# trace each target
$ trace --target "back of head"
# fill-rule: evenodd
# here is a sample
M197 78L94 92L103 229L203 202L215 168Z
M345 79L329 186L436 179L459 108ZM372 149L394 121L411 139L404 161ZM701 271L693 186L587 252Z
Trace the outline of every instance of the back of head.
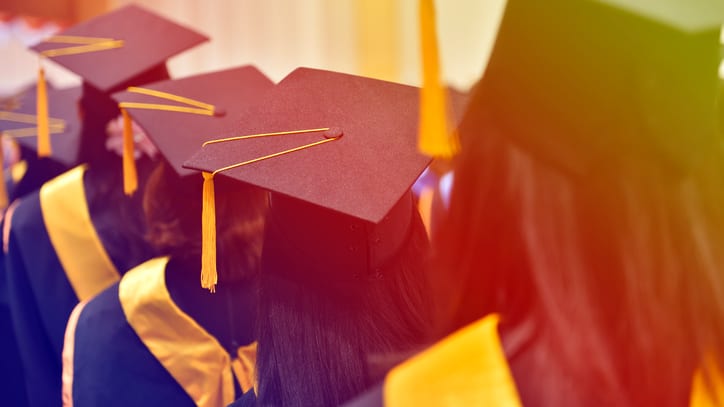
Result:
M166 255L188 264L201 266L201 199L194 199L201 188L203 180L200 176L181 176L164 160L157 165L150 176L144 193L143 204L148 230L147 239L160 255ZM264 226L264 218L267 207L267 193L261 189L248 185L239 185L228 179L221 177L217 182L216 188L217 194L216 202L218 220L217 233L219 282L248 280L256 277L259 268Z
M299 67L282 80L242 117L237 134L244 136L208 142L184 166L206 172L207 179L220 172L241 182L265 187L271 194L261 262L261 288L257 364L259 400L262 405L301 406L334 406L357 394L381 375L385 370L367 367L371 355L409 352L424 341L430 314L423 266L427 257L427 237L409 189L431 160L419 153L416 142L419 88L336 72Z
M115 87L109 92L104 92L87 82L83 82L83 91L80 103L81 125L78 152L78 162L87 164L90 170L83 176L86 187L86 196L91 216L95 219L105 218L97 224L98 233L115 264L125 271L146 260L153 255L153 250L145 242L146 225L143 220L142 201L142 194L136 194L130 197L124 194L123 181L122 160L116 151L106 148L108 135L107 129L108 123L120 114L117 104L110 96L112 90L168 78L168 74L165 64L162 64ZM139 185L142 189L151 171L158 161L142 153L136 161ZM108 202L114 202L113 206L109 207Z
M405 354L424 345L430 322L429 291L423 272L427 262L428 242L424 227L418 214L409 211L411 203L409 194L401 200L408 206L409 223L399 246L379 267L363 268L359 274L352 271L353 267L330 266L334 261L320 263L313 269L308 269L309 262L294 256L281 257L269 253L265 242L261 280L258 368L259 398L260 405L290 406L336 406L353 397L383 378L389 366L376 361L375 356L387 360L392 355ZM342 256L333 246L326 251L322 241L318 241L322 253L331 258ZM299 235L311 237L313 233L298 230ZM268 228L274 228L273 209ZM272 233L276 240L284 238ZM348 230L348 222L343 227Z
M435 239L439 272L446 276L440 284L455 294L444 314L462 325L488 312L502 312L503 338L524 405L596 404L637 405L684 405L688 402L692 373L707 353L718 353L724 338L721 270L724 262L718 247L724 240L721 150L716 126L718 31L705 22L697 26L695 5L678 4L679 12L647 10L673 2L620 4L616 1L557 2L542 4L510 0L487 72L473 93L471 107L461 127L463 151L457 163L448 219ZM526 79L518 75L528 67L534 68Z
M169 74L165 64L161 64L132 78L106 91L102 91L87 81L83 83L83 92L79 104L80 114L82 119L81 134L78 155L78 161L82 163L90 163L93 167L104 168L112 167L107 163L109 159L115 162L120 162L115 152L108 151L106 147L107 127L108 123L120 115L120 110L117 103L110 97L113 93L131 86L139 86L149 83L169 79ZM114 171L119 171L121 166L112 166Z

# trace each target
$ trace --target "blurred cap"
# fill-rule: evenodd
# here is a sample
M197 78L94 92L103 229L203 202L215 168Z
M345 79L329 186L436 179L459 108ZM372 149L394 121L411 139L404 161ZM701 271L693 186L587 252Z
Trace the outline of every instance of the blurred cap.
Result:
M148 108L148 104L161 104L165 106L189 106L184 103L154 96L150 94L127 91L116 93L111 97L122 106L129 103L145 104L145 108L125 108L129 115L145 132L163 156L181 177L196 172L182 167L183 162L200 149L204 142L218 135L234 131L240 124L240 116L274 86L273 82L252 65L235 68L173 80L162 81L144 85L142 89L161 92L168 95L192 100L212 105L214 113L210 115Z
M136 5L129 5L71 27L59 33L54 37L87 37L123 41L120 47L67 55L51 56L52 60L80 76L96 88L103 92L114 90L124 83L164 63L168 58L208 40L207 37L189 28L180 25ZM63 43L46 41L33 46L33 50L41 54L45 51L69 47L78 46L78 43Z
M475 89L471 108L465 120L469 125L486 115L498 125L501 131L529 151L573 173L589 173L596 164L612 162L613 157L657 157L678 170L685 170L719 142L716 117L717 71L721 60L719 38L724 15L724 2L717 0L555 0L543 2L509 0L484 77Z
M272 192L262 259L263 267L280 272L313 273L331 278L345 278L376 273L398 252L407 239L411 223L419 221L409 188L431 160L417 152L418 88L352 75L299 67L285 78L245 115L235 135L248 135L306 130L312 131L208 144L186 163L186 167L211 173L225 167L265 157L269 158L219 172L217 176L227 176L242 182L262 187Z
M48 89L48 96L50 103L49 117L50 131L50 139L54 153L50 158L66 166L74 165L77 161L78 147L81 126L78 109L78 105L81 95L81 86L64 89ZM0 107L0 133L13 138L24 151L36 151L37 146L36 105L36 91L33 87L11 98L6 99Z

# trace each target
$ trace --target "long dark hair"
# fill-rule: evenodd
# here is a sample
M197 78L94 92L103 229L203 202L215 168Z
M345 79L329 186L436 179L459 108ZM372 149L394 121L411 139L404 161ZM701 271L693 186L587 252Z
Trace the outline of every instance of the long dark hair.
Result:
M369 368L370 357L405 352L423 345L431 321L427 284L423 272L427 261L428 241L420 217L415 213L407 241L393 261L376 276L358 278L351 281L293 281L276 273L263 270L261 278L259 329L259 344L257 358L258 404L265 406L336 406L356 395L384 377L386 368ZM294 259L288 259L289 267L294 267Z
M502 313L501 333L524 405L688 405L693 372L709 354L722 365L721 347L724 343L724 253L720 248L724 241L724 191L722 157L716 148L699 159L696 166L683 173L675 173L656 158L612 157L584 177L574 177L537 156L535 152L518 146L496 123L496 118L473 108L460 131L464 150L457 162L448 217L435 237L437 285L450 300L437 319L442 331L449 331L492 311ZM531 123L530 132L538 131Z

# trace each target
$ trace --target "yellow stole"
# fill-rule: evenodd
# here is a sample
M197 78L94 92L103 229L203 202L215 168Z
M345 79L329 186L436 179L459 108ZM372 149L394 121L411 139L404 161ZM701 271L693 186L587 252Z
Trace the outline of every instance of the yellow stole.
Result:
M708 358L704 363L695 373L692 385L692 393L690 403L690 407L711 407L720 406L724 401L724 378L716 362L713 358ZM711 388L706 386L703 370L705 368L709 373L711 382Z
M149 350L195 402L199 407L226 406L235 400L233 376L235 374L243 391L247 391L253 384L256 343L240 348L237 357L233 361L218 341L194 320L180 309L172 300L165 283L165 269L168 262L168 257L152 259L136 267L124 275L119 285L119 298L128 323Z
M10 166L10 172L13 183L17 183L21 181L27 171L27 161L22 160Z
M456 332L425 351L396 367L388 374L384 386L384 405L388 407L453 406L476 406L521 407L521 403L500 342L497 330L498 315L490 315Z
M83 183L83 176L87 167L83 165L74 168L47 182L40 189L39 196L43 219L49 238L70 283L80 301L87 300L119 280L119 273L111 261L97 234L89 213Z

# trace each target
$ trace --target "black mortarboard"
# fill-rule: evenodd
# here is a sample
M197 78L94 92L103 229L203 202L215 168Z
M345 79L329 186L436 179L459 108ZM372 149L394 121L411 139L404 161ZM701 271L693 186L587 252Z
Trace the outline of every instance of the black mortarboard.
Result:
M43 57L51 58L57 63L82 77L84 81L84 99L103 100L97 95L103 95L133 84L139 84L167 78L165 62L170 57L208 40L206 36L175 23L136 5L129 5L73 26L31 48ZM44 73L41 66L38 79L39 155L46 155L49 149L45 141L44 131L45 89ZM105 104L98 101L84 104L84 109L95 109L101 115L110 110Z
M721 59L719 37L724 15L724 2L717 0L583 0L579 1L557 0L543 2L509 0L487 69L473 96L474 101L467 122L475 121L486 115L523 148L560 166L563 170L579 174L599 170L596 166L621 156L662 158L678 170L686 170L706 151L719 144L716 119L717 71Z
M131 117L146 133L163 156L180 176L184 176L195 172L182 167L183 162L199 149L203 143L219 134L224 134L232 131L239 126L240 115L274 86L273 82L254 66L244 66L180 79L163 81L145 85L139 90L134 88L114 94L113 98L126 110ZM180 102L178 97L204 103L212 107L207 115L195 108L194 113L163 110L172 107L187 108L188 104ZM162 98L150 93L162 92Z
M78 103L81 96L81 86L64 89L52 89L48 90L51 143L54 151L50 158L66 166L70 166L76 163L80 133L80 121L78 109ZM36 91L34 87L6 101L10 110L0 109L0 133L12 137L24 151L35 151L37 147L36 135L37 131L36 102Z
M208 144L184 165L204 172L208 183L214 171L237 180L264 188L272 192L271 207L267 223L263 261L280 262L294 258L294 270L301 272L313 269L318 273L343 269L348 272L335 278L343 278L373 271L387 261L404 242L416 213L409 191L411 185L430 161L418 152L416 144L419 88L356 76L301 67L287 76L244 116L235 135L283 132L276 136L252 138ZM223 167L267 157L249 164L219 171ZM311 130L293 134L287 132Z
M102 92L109 92L132 78L163 64L169 58L208 40L207 37L187 27L182 26L137 5L129 5L73 26L60 32L50 39L68 37L97 38L123 41L120 47L66 55L52 56L52 60L80 76ZM41 42L31 48L42 55L45 52L74 46L79 44L56 42Z

